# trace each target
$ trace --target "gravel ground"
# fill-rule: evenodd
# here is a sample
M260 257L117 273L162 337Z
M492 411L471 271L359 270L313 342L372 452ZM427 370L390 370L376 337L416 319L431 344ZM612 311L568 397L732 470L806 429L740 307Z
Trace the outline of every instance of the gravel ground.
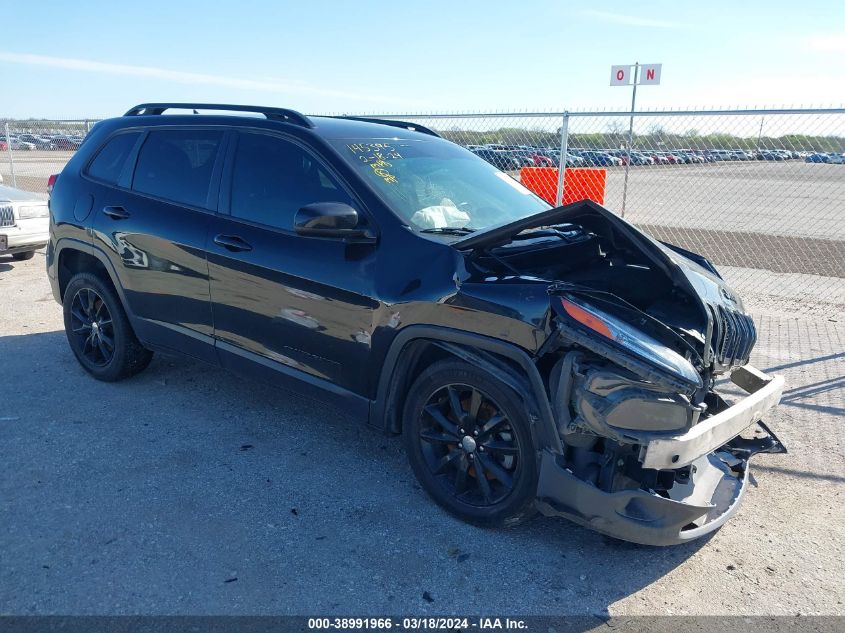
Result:
M27 263L0 256L0 357L5 365L0 390L0 614L491 614L845 614L845 447L842 424L845 407L845 325L840 305L795 315L787 302L747 297L762 332L753 360L760 367L784 373L789 381L784 401L769 421L791 454L757 457L753 484L738 515L713 537L683 546L654 548L615 542L564 521L541 518L513 530L481 530L456 521L439 510L416 485L397 439L384 437L352 423L341 411L178 358L157 357L145 373L120 384L102 384L85 375L66 346L59 307L52 301L41 253Z

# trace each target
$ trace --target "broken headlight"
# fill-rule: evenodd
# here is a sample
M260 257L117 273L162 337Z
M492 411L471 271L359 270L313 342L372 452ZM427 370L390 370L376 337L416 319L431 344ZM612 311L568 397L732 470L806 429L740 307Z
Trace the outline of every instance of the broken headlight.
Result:
M702 384L700 375L688 360L676 352L647 334L633 327L624 321L580 300L576 303L566 298L560 298L565 314L580 325L600 335L625 351L661 370L667 372L697 387Z

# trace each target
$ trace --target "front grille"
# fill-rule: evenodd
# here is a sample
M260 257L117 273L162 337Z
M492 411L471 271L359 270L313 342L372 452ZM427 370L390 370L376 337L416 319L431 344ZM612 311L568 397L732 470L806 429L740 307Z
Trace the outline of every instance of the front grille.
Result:
M0 227L6 227L15 225L15 221L13 209L12 205L4 205L0 207Z
M710 311L713 318L713 330L711 340L711 348L717 371L724 371L747 363L752 349L756 341L756 329L752 319L747 315L739 311L721 305L717 306L710 306Z

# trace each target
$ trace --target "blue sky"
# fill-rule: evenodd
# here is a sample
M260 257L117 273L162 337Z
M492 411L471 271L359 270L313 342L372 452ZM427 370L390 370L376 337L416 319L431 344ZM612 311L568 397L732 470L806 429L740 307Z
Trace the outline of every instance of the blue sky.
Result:
M845 3L840 0L768 1L607 1L599 3L517 0L394 2L304 0L297 2L147 0L137 3L91 0L71 3L48 0L28 1L5 2L0 50L0 116L73 118L113 116L142 101L205 101L281 105L312 113L544 110L630 107L629 89L609 87L610 65L635 62L663 63L663 86L641 88L638 104L643 107L842 105L845 101Z

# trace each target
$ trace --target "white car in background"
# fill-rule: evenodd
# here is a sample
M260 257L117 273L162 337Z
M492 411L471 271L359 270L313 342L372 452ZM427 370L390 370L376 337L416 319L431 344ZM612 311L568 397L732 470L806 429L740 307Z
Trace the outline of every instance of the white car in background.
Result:
M48 241L49 223L49 213L47 199L34 194L0 184L0 256L11 255L16 261L32 259L36 250L46 245Z

